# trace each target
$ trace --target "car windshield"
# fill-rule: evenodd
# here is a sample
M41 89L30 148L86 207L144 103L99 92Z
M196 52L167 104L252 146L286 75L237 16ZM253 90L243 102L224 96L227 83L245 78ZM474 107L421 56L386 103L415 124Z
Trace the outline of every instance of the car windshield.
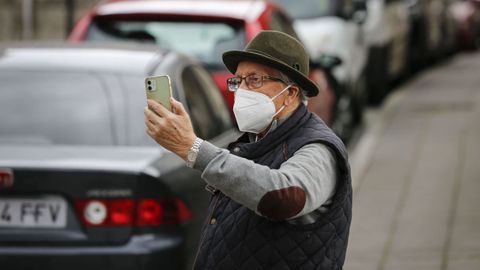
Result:
M96 41L136 41L154 43L164 48L180 52L194 57L198 59L203 63L210 67L223 67L221 55L228 50L242 49L244 46L244 32L242 28L222 22L183 22L177 21L173 22L157 21L99 21L93 23L88 32L86 39Z
M70 72L10 71L0 70L0 131L0 144L43 144L66 145L118 145L118 126L116 126L112 103L112 93L98 75L88 73ZM138 77L138 84L142 83L142 78Z
M335 15L335 1L331 0L299 0L295 1L289 0L275 0L273 1L282 6L294 19L304 19L308 18L321 17L331 15Z

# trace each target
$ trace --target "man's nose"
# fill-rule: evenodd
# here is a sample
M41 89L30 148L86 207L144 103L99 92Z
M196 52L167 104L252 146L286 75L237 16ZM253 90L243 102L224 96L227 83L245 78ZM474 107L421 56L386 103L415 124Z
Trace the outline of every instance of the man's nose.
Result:
M249 88L246 82L246 79L243 79L240 84L239 87L239 88L248 89L249 89Z

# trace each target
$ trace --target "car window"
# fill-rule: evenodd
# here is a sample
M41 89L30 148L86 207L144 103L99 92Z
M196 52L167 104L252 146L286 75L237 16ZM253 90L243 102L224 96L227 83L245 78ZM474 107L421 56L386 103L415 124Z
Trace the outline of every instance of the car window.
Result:
M224 51L229 50L242 49L244 46L244 30L242 24L231 24L223 22L188 22L176 21L172 22L168 21L111 21L97 20L92 23L86 37L87 40L100 41L133 41L154 43L163 48L169 49L187 54L198 59L207 65L214 67L223 67L221 60L221 56Z
M144 121L144 109L147 105L144 87L143 88L145 76L120 74L115 74L114 77L116 82L115 86L117 90L121 91L125 98L125 102L121 106L119 110L124 112L124 119L126 127L126 132L128 135L126 145L135 146L159 146L146 132L146 127ZM175 95L176 91L173 91L174 97L178 99L178 95Z
M195 131L199 137L206 139L210 139L220 134L232 126L228 110L218 89L211 80L208 74L203 72L199 67L189 66L182 71L182 82L185 94L185 97Z
M277 3L283 7L288 11L289 15L296 19L302 19L320 17L331 15L335 15L335 0L298 0L294 1L290 0L273 0Z
M119 140L114 136L115 128L113 124L108 94L98 77L92 74L57 72L0 71L0 136L0 143L29 144L56 144L79 145L114 145Z
M207 101L209 105L212 116L215 121L219 133L227 130L233 127L230 113L224 98L209 74L202 68L198 66L191 66L192 71L198 79L200 83L200 87L202 92L204 92L206 97L208 97Z

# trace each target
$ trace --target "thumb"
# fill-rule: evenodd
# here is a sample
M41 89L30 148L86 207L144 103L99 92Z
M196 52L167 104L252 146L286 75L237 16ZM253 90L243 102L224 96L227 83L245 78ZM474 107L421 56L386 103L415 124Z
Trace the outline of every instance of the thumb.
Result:
M183 104L173 98L173 97L170 99L171 103L171 104L174 109L176 114L179 115L187 115L187 113L183 105Z

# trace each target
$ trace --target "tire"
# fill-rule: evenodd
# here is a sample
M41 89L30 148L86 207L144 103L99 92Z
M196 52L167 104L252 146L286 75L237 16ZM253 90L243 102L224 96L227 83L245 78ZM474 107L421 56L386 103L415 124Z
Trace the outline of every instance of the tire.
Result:
M332 130L343 140L344 144L348 144L353 135L354 127L355 127L354 122L352 116L352 111L351 96L347 95L340 96L335 108L335 112L334 117L332 124Z
M352 113L352 118L355 125L359 125L362 123L363 119L364 110L366 106L367 102L366 81L366 77L365 72L362 72L358 79L352 86Z
M473 38L472 50L478 50L480 47L480 31L479 27L476 27L474 31Z
M379 105L383 100L388 92L389 81L388 74L388 69L389 49L387 45L380 47L374 47L370 48L369 53L369 61L367 65L367 87L368 103L375 106Z

